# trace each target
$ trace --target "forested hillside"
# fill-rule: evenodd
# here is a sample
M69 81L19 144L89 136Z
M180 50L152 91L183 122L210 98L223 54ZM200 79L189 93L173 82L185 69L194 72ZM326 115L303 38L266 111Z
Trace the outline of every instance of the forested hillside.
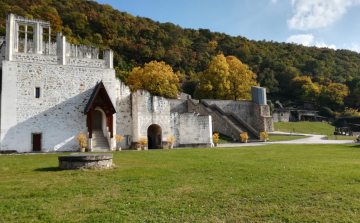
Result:
M267 87L271 97L285 97L295 99L320 100L320 98L313 95L308 91L302 95L296 94L290 88L292 79L299 76L307 76L311 78L311 84L315 94L321 92L333 83L343 83L349 87L350 93L344 100L345 104L339 103L331 109L340 109L345 106L354 107L360 105L360 95L355 93L360 91L360 77L360 57L358 53L347 50L320 49L315 47L305 47L300 45L267 41L253 41L241 36L234 37L205 29L184 29L171 23L160 23L147 18L133 16L125 12L121 12L108 5L101 5L94 1L76 0L1 0L0 5L0 35L5 35L5 28L6 16L9 12L28 17L51 21L53 32L62 31L70 42L99 46L101 48L112 48L115 52L115 64L118 76L123 80L134 67L141 66L154 60L163 61L172 67L174 71L179 71L185 75L182 81L186 82L184 91L193 94L195 87L198 73L208 69L211 60L221 52L226 56L232 55L238 58L252 70L257 76L257 80L261 86Z

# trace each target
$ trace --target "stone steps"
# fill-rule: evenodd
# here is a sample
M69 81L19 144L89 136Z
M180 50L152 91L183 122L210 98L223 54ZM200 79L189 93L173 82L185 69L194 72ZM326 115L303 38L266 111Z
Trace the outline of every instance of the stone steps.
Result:
M95 152L105 152L110 151L110 149L107 138L104 135L102 130L95 130L94 132L93 130L92 141L92 151Z

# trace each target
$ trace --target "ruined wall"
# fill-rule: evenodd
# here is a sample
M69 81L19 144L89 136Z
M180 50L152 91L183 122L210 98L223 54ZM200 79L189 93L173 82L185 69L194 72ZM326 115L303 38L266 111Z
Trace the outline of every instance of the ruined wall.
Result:
M160 125L162 132L162 141L166 143L166 139L171 136L171 125L170 108L170 104L168 100L162 97L152 96L146 91L142 90L138 90L132 94L132 102L133 134L133 142L138 142L139 138L148 136L147 131L150 125L155 124Z
M253 102L249 101L244 101L224 100L217 100L205 99L201 101L204 101L211 105L211 104L215 104L225 111L226 112L233 112L241 118L250 125L254 127L254 121L255 116L253 115L255 112L254 105L253 107Z
M274 122L288 122L290 121L290 117L291 115L290 111L275 111L274 110L273 115Z
M129 149L131 145L132 139L133 124L132 119L132 111L131 92L128 86L127 86L122 82L120 80L116 80L116 102L117 118L116 123L117 121L117 131L116 129L117 134L123 137L125 137L124 138L121 143L118 143L118 147L119 146L123 149Z
M198 101L194 100L190 100L189 99L188 104L189 111L195 112L203 115L206 114L211 115L212 123L212 131L214 132L223 134L231 137L235 140L241 141L240 140L240 134L241 132L231 124L228 120L223 117L220 113L207 110L205 106L204 105L200 103L195 103Z
M82 114L89 98L96 83L102 80L114 104L115 100L115 73L113 69L98 69L70 66L53 65L34 63L3 61L3 81L1 115L1 130L2 150L16 150L20 152L25 152L32 151L32 133L41 133L42 137L41 142L43 151L73 151L79 148L78 143L73 137L81 133L87 133L86 120L86 115ZM40 98L35 98L35 88L40 86ZM116 123L114 123L114 129L116 129Z
M211 104L215 104L226 112L233 112L250 125L255 129L260 132L265 131L273 131L273 127L272 118L270 115L270 107L267 105L260 105L251 101L245 101L223 100L214 100L206 99L202 101L204 101L211 105Z
M173 135L176 141L175 141L173 146L175 147L179 147L180 145L180 114L176 112L177 113L171 113L170 118L171 116L171 135Z
M170 103L170 112L173 113L178 112L176 113L181 113L188 112L187 104L187 100L172 99L168 99Z
M313 116L318 115L318 111L304 110L297 110L298 111L299 115L297 116L293 115L290 110L280 110L276 111L276 109L273 113L274 122L297 122L302 120L302 116L304 115L309 116ZM293 110L291 111L297 111L295 110Z
M170 110L171 116L170 114L171 120L171 135L173 135L176 140L174 144L174 147L179 147L180 145L180 114L183 113L188 112L187 100L172 99L168 99L168 100L170 104Z
M179 141L180 147L211 147L212 141L212 120L210 115L205 115L203 116L192 112L184 113L180 114L180 137Z

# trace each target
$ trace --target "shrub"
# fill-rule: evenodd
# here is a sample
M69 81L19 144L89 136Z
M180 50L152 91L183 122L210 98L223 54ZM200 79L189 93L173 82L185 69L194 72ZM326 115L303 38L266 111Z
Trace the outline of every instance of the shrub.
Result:
M219 133L214 133L212 137L213 138L213 142L216 143L218 143L219 139Z
M172 146L176 140L175 141L174 136L169 136L171 137L167 138L167 142L171 144Z
M329 117L330 118L334 116L334 114L332 110L330 108L326 107L322 107L321 109L320 107L319 114L320 115L325 117Z
M85 147L87 146L87 137L83 134L81 134L75 137L77 141L78 141L80 146L84 148Z
M147 144L148 143L148 139L144 137L140 137L139 139L139 143L141 146Z
M248 135L247 132L243 132L245 133L241 133L240 136L242 140L247 140L248 139Z
M267 132L263 132L261 133L262 139L264 139L268 137L268 133Z

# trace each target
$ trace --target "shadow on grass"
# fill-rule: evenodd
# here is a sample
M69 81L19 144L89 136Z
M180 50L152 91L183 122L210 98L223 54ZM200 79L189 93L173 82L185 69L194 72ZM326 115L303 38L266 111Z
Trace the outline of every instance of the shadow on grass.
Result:
M52 172L63 171L58 167L48 167L44 168L40 168L34 170L36 171L45 172Z

